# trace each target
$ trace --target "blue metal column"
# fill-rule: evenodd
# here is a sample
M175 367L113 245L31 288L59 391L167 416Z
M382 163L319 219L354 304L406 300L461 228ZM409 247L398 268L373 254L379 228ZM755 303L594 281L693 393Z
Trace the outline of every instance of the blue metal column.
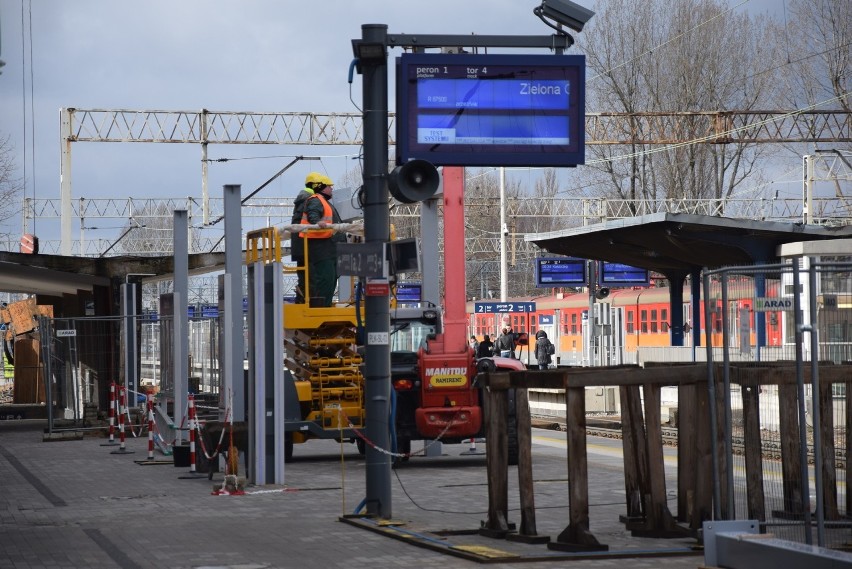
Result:
M669 317L671 325L671 346L684 346L683 313L683 286L686 278L686 274L679 271L671 271L667 276L670 282L670 296L669 309L670 313Z
M701 290L702 278L700 269L692 272L691 285L691 314L692 318L691 327L693 351L693 362L697 361L695 357L697 347L701 346L701 333L703 318L700 308ZM710 337L708 328L708 338ZM705 327L708 324L704 322Z

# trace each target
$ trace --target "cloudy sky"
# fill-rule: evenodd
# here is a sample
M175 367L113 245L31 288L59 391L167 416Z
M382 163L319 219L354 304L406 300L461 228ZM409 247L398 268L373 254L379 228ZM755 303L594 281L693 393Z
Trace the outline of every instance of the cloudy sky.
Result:
M149 0L143 1L83 0L67 1L0 0L0 56L6 63L0 76L0 135L10 137L29 198L59 199L59 108L126 109L309 112L358 112L349 97L361 102L360 76L350 85L347 78L352 55L351 40L360 37L362 23L387 23L390 33L548 35L552 32L531 13L539 0L243 0ZM198 145L112 143L78 143L73 146L73 198L201 196L200 151ZM293 195L310 169L319 169L337 179L350 168L357 148L342 146L304 147L211 145L209 158L253 158L210 166L210 195L220 197L222 184L241 183L245 193L264 182L296 154L323 156L322 162L301 162L263 192L264 197ZM756 11L782 5L770 0L732 0L736 10ZM58 238L58 221L43 220L35 228L45 239ZM20 232L20 220L13 221L12 234ZM578 3L593 9L594 1L582 0Z

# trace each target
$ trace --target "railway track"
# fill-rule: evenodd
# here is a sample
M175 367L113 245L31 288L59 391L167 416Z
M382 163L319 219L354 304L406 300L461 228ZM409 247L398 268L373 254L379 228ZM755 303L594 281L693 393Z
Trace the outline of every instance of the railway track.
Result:
M587 419L586 435L614 439L622 439L621 423L616 419L600 419L592 417ZM566 424L561 417L552 417L532 415L532 427L563 431L567 431ZM765 460L781 460L781 446L780 441L762 441L762 452ZM661 427L663 446L678 447L678 428ZM835 468L846 469L846 452L840 448L842 441L835 441ZM732 449L734 454L740 456L744 454L744 438L735 436L732 440ZM809 444L808 449L808 464L814 464L813 446Z

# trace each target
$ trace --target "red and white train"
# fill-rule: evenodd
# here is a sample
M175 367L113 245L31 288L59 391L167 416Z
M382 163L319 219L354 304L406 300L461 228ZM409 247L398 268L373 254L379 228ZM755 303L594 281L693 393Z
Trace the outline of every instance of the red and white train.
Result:
M534 354L534 336L539 329L544 330L557 348L558 365L614 365L624 363L637 363L637 354L640 348L671 347L671 311L668 287L613 288L608 296L590 303L589 292L559 293L555 295L507 299L508 302L535 303L535 312L476 314L474 302L467 302L470 334L480 339L487 334L494 340L506 318L515 332L528 332L530 340L529 353ZM748 334L748 346L757 346L757 323L761 320L753 309L754 288L733 286L727 298L729 340L739 346L745 343L744 334ZM684 327L684 346L693 346L693 322L701 322L701 346L706 346L705 308L702 300L696 307L701 311L700 319L693 318L691 294L688 285L683 292L682 312ZM765 346L782 346L784 341L783 318L780 312L764 312ZM723 333L722 300L712 300L710 331L713 346L721 346ZM592 338L588 333L588 316L591 305L596 325ZM766 296L778 296L778 286L769 285L766 291ZM589 362L590 354L603 353L605 358ZM530 362L535 363L532 355Z

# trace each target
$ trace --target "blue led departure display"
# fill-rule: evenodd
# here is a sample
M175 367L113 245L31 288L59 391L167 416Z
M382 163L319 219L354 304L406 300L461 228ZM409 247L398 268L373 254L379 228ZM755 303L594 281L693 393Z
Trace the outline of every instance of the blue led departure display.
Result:
M619 263L605 262L601 262L600 269L599 281L601 285L620 286L637 286L648 285L650 281L648 270Z
M397 156L400 163L413 159L425 159L437 165L483 166L572 166L584 163L585 71L585 56L432 54L403 54L397 61Z
M535 268L535 283L538 288L570 286L587 286L586 271L586 260L573 258L537 258Z

